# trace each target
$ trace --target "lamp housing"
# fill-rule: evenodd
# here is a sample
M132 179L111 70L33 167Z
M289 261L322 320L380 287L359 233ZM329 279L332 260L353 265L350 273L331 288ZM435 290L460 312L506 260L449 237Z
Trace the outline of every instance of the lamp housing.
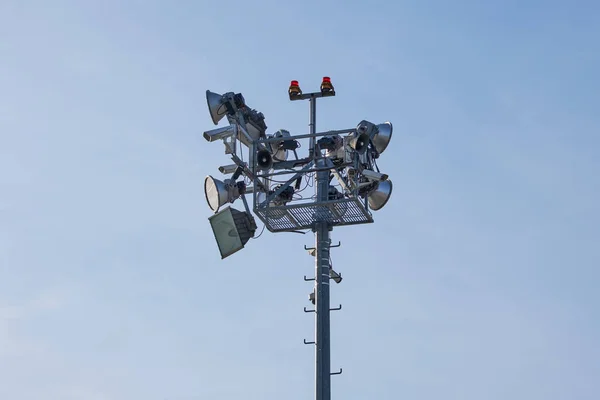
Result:
M204 187L206 200L209 207L213 212L218 212L219 208L228 203L232 203L242 195L246 194L246 186L243 181L237 182L232 179L226 179L224 182L209 175L205 179Z
M254 236L257 227L253 217L246 212L239 211L230 207L228 207L215 214L208 218L221 255L221 260L244 248L249 239Z

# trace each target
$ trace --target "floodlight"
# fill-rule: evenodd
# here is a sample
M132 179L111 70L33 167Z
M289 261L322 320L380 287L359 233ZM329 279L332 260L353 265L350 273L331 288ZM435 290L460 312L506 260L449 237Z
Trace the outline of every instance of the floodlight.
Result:
M207 103L209 110L210 115L212 120L216 126L220 120L227 114L227 109L221 101L222 95L207 90L206 93Z
M210 115L212 120L215 125L226 115L233 115L236 113L237 109L245 107L245 101L243 96L241 93L235 94L233 92L229 92L222 95L207 90L206 95L207 103Z
M270 136L270 138L282 138L282 141L270 142L271 152L275 161L286 161L288 156L288 152L284 145L288 141L284 138L289 138L291 135L289 131L282 129L280 129Z
M256 110L245 107L242 114L243 114L245 121L245 128L249 136L254 140L266 137L267 126L265 122L265 118L264 114ZM251 147L252 143L244 136L240 137L240 139L246 146Z
M392 137L393 127L391 122L388 121L377 125L377 131L371 139L374 146L378 153L381 154L385 151Z
M391 196L393 187L391 180L386 180L378 183L377 187L368 194L368 203L370 208L375 211L379 210L385 206Z
M242 212L228 207L208 218L209 219L222 259L227 257L242 249L251 237L253 237L256 230L256 225L253 218L246 212Z
M281 185L276 185L268 193L264 192L257 192L257 202L263 207L276 207L285 206L288 202L292 201L295 191L294 187L290 186L286 186L268 205L266 203L267 197L277 190L281 188ZM280 219L286 215L286 210L275 210L271 209L269 212L269 218L274 219Z
M285 210L272 210L271 208L268 215L270 219L278 220L284 217L286 214ZM262 191L257 193L257 202L260 204L264 204L269 194ZM265 204L261 207L267 207L269 210L271 207L275 207L285 205L285 203L277 201L272 200L268 205Z
M373 123L365 120L363 120L357 125L356 130L358 132L367 134L370 138L375 134L377 130L377 126Z
M222 139L225 139L232 136L237 133L237 125L230 125L223 127L207 131L203 133L203 136L207 141L212 142Z
M364 120L359 123L357 127L357 131L361 133L365 133L369 136L372 143L376 151L380 154L384 152L388 145L391 139L393 128L392 123L388 121L380 124L376 125L368 121Z
M205 178L205 196L210 209L216 212L218 211L220 207L229 202L233 203L238 198L245 193L246 188L244 182L242 181L236 183L234 180L229 179L224 182L214 178L210 175Z
M325 150L329 153L334 153L343 146L343 142L342 138L338 135L334 135L330 136L325 136L321 138L317 141L321 150Z

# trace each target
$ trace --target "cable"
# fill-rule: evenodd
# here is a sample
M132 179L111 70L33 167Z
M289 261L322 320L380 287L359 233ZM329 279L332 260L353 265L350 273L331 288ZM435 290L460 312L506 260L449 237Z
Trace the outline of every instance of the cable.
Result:
M309 232L310 232L310 230L302 231L295 230L293 231L289 231L290 233L294 233L305 234Z
M314 179L313 174L307 174L309 175L305 175L306 181L307 179L308 186L313 187L313 181Z
M379 167L378 167L376 159L373 159L373 164L375 167L377 172L380 173Z
M270 181L274 183L283 183L281 184L288 182L286 181L281 180L277 180L270 178L269 178Z
M297 190L294 194L300 194L304 192L308 187L308 182L306 182L303 188ZM303 196L300 197L303 198Z
M219 117L227 114L227 108L225 104L221 104L217 109L216 113ZM222 107L223 108L225 108L225 111L223 112L221 112Z
M242 142L239 140L238 139L239 144L240 154L240 158L243 163L244 160L243 153Z
M258 239L263 233L265 229L266 225L263 224L261 231L258 236L251 237L253 238L251 239Z

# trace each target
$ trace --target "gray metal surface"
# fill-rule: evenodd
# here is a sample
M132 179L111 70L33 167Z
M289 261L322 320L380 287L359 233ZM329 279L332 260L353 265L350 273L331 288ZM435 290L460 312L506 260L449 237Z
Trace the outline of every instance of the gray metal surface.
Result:
M329 265L330 249L329 224L325 221L321 221L315 223L315 294L315 357L316 361L315 376L315 400L331 400L331 374L330 351L330 280ZM327 176L325 176L325 184L327 184Z
M354 225L358 224L371 223L374 221L371 213L365 206L363 201L359 198L344 198L346 199L335 200L313 203L289 204L284 206L272 206L258 207L254 208L254 212L265 225L270 232L282 232L306 229L312 229L316 220L324 220L332 226Z
M330 341L330 296L329 273L330 243L329 231L331 226L329 212L318 212L314 214L315 250L315 340L315 400L331 400ZM317 171L315 180L316 188L316 202L328 202L329 176L329 171ZM316 112L316 98L310 98L310 129L312 134L316 132L315 120ZM318 160L322 167L326 165L324 159ZM329 209L315 209L319 211L329 211ZM311 143L310 147L314 149L314 143Z
M265 225L270 232L285 232L311 229L315 235L315 245L314 249L315 265L314 290L311 295L316 309L304 312L315 312L315 336L313 341L303 342L315 345L315 400L331 400L331 376L341 374L341 370L331 373L330 342L330 312L341 308L330 309L330 254L331 246L330 231L336 226L361 224L374 222L367 201L359 197L357 189L351 192L349 197L330 200L330 173L337 174L336 166L317 149L315 138L341 132L347 133L354 130L333 131L320 133L316 133L316 98L321 97L319 93L302 95L302 99L308 99L310 103L310 131L308 135L291 136L291 138L310 138L309 147L309 155L306 159L284 162L280 171L268 170L260 170L251 162L251 170L255 172L252 177L255 186L269 187L269 180L279 177L281 184L259 199L257 191L253 192L254 213ZM309 175L314 175L315 193L314 197L278 204L275 200L284 190L298 179ZM262 138L253 143L252 152L256 151L256 146L281 139L273 138ZM291 175L282 179L283 175Z

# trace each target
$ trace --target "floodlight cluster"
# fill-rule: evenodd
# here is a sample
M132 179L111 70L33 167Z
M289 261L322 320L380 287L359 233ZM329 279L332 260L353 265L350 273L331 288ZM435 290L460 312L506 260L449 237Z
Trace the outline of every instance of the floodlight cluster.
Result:
M217 242L231 238L233 245L218 247L230 249L220 254L224 258L243 248L248 239L256 233L256 223L246 198L247 193L253 195L253 211L271 232L309 230L312 216L319 214L322 219L325 212L333 225L374 222L369 210L380 210L388 201L392 192L392 183L387 175L379 170L377 161L389 144L393 130L391 122L375 124L366 120L360 121L354 128L336 131L295 135L284 129L268 134L264 115L248 106L242 93L218 94L207 90L206 95L210 116L215 126L226 117L228 125L204 132L204 137L208 142L223 141L226 153L234 163L218 167L221 173L232 176L221 181L210 175L205 178L205 192L208 205L216 214L210 219ZM291 100L305 99L309 96L327 97L336 95L330 78L324 76L320 92L305 94L300 88L298 81L292 81L288 92ZM314 173L325 171L329 174L328 201L317 202L314 193ZM239 199L244 203L245 212L222 207ZM228 215L218 227L211 222L220 214ZM299 154L301 148L306 149L306 154ZM223 234L222 229L228 229L227 234Z

